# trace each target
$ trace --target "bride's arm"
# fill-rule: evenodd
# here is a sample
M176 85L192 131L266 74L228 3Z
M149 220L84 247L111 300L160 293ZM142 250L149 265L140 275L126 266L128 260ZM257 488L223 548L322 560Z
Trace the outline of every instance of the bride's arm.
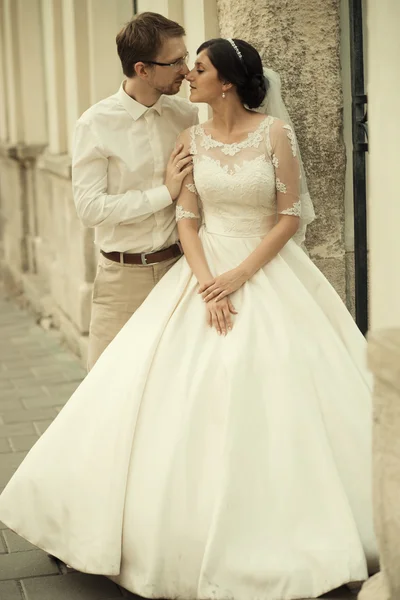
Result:
M206 281L213 277L209 268L204 252L203 246L198 234L201 220L197 192L194 183L193 174L191 173L185 177L179 196L176 203L176 217L179 236L184 252L187 261L198 281L200 285ZM184 151L189 153L190 147L189 131L185 130L178 138L177 144L184 144Z
M248 279L275 257L298 230L301 211L300 206L300 170L293 130L282 121L276 120L270 128L270 137L272 149L272 160L275 171L276 185L277 223L265 237L258 247L239 265Z
M299 195L300 191L300 169L296 149L296 145L292 129L282 121L276 120L270 128L270 136L272 151L272 160L275 171L276 183L277 222L254 251L241 263L234 269L206 282L201 286L199 291L207 302L213 299L219 300L232 293L238 289L258 271L273 259L293 236L299 227L300 207Z

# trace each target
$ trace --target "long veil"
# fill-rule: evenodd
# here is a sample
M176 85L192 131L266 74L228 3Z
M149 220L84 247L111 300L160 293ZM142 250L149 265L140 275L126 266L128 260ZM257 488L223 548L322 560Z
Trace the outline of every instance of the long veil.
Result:
M288 112L281 95L281 82L279 74L268 68L264 68L263 72L269 83L269 88L265 99L257 111L281 119L290 125L294 129L293 125ZM305 249L304 244L307 226L315 219L315 214L313 204L308 190L306 177L299 147L296 139L297 150L300 165L301 179L300 191L301 209L300 225L297 232L292 238Z

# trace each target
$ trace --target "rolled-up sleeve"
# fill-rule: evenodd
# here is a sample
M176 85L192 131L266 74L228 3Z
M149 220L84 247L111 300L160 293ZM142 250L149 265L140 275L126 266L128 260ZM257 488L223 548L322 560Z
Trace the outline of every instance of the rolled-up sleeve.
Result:
M122 194L107 194L108 159L106 155L89 124L83 121L78 121L75 130L72 160L72 181L74 201L79 218L86 227L93 227L106 224L111 226L142 219L148 215L153 214L172 204L172 200L167 187L163 185L145 191L137 190L129 190Z

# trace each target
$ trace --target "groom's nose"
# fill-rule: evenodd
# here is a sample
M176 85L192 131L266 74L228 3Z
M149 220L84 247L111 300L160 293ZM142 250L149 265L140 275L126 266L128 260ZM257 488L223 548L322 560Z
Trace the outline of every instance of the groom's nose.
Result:
M185 76L183 77L187 77L188 73L189 73L189 69L186 63L185 63L183 67L182 68L182 74Z

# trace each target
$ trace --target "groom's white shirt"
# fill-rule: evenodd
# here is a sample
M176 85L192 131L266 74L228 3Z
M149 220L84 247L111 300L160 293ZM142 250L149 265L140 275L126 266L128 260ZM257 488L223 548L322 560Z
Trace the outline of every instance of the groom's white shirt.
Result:
M164 181L167 162L180 132L198 122L198 109L181 97L164 95L150 108L143 106L127 95L122 84L118 92L89 108L78 120L75 131L72 165L73 194L78 214L85 227L95 227L95 243L103 251L136 252L150 252L169 246L177 240L175 217L175 207Z

